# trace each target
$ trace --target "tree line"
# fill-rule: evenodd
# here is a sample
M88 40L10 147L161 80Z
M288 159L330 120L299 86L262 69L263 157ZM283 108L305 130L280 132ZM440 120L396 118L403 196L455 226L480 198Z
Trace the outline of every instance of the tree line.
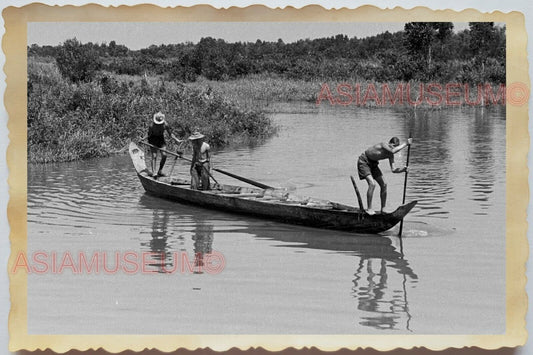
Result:
M93 80L98 71L102 70L117 74L140 75L159 75L168 80L183 82L194 82L201 76L211 80L231 80L253 74L273 74L283 78L310 80L340 80L409 81L413 80L446 82L453 81L475 83L486 82L505 83L505 50L506 42L505 27L496 26L493 22L471 22L466 30L454 32L452 22L411 22L405 24L404 30L393 33L387 32L365 38L349 37L343 34L315 39L303 39L290 43L285 43L281 40L231 43L210 37L203 38L196 44L191 42L175 44L154 45L138 50L132 50L114 41L108 43L82 43L74 38L56 46L41 46L34 44L28 47L28 56L54 58L61 73L74 82Z

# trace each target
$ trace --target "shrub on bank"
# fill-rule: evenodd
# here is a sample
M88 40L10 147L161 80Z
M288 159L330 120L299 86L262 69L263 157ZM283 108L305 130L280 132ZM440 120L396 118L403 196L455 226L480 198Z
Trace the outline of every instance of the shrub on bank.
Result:
M117 77L112 74L99 72L92 81L79 81L74 83L62 76L54 63L42 63L29 59L28 66L28 158L30 162L68 161L103 156L124 150L129 141L145 136L153 114L158 111L164 112L170 125L177 136L186 137L195 130L201 130L214 147L239 142L255 142L271 136L275 130L269 118L263 114L252 110L244 110L216 93L201 89L189 88L177 83L168 82L152 77Z

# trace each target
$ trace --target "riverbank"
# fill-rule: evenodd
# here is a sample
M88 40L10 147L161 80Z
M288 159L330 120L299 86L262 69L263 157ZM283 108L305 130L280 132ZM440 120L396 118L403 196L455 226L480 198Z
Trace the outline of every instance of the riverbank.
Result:
M218 93L198 88L187 87L178 83L166 82L155 76L121 76L101 71L92 81L73 83L63 77L54 62L37 61L30 58L28 64L28 161L39 163L70 161L105 156L123 151L130 140L136 140L146 135L154 112L161 111L166 114L166 119L177 136L183 138L198 130L205 134L212 147L220 147L232 144L246 144L259 142L273 135L276 130L269 117L257 109L240 107L237 103L229 101Z
M220 81L202 79L184 85L199 90L210 90L241 106L249 109L254 108L271 113L280 112L280 106L275 104L282 102L308 102L315 103L317 107L322 105L335 106L354 106L366 108L403 108L440 109L467 106L484 106L505 105L505 85L494 83L475 84L462 82L439 83L441 82L425 83L416 81L408 82L393 81L389 82L365 81L358 81L352 78L344 81L324 80L317 79L310 81L283 78L276 75L257 74L234 80Z
M73 83L61 75L54 60L44 60L30 57L28 64L28 161L41 163L76 160L110 155L123 152L129 141L145 136L153 114L158 111L164 112L170 125L181 138L197 130L203 132L213 147L259 143L272 136L277 131L267 114L281 112L289 108L297 113L309 109L309 105L280 105L280 103L314 103L314 107L327 106L353 106L367 108L396 108L401 110L454 108L464 106L500 106L505 104L505 86L501 84L487 84L358 81L354 78L341 81L291 79L269 74L255 74L233 80L215 81L202 78L194 82L185 84L166 80L164 75L122 75L101 71L91 81Z

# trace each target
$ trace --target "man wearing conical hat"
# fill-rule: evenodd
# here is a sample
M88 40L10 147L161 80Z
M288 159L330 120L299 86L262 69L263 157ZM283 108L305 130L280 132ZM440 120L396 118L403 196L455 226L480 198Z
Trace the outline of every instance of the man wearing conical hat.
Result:
M210 146L204 140L204 135L199 132L194 132L189 138L192 144L193 152L191 167L190 174L191 172L191 189L200 190L210 190L209 171L210 167L209 160L209 154Z
M164 134L165 130L173 140L174 139L177 143L183 142L177 138L172 132L169 125L165 120L165 116L162 112L158 112L153 115L153 119L148 131L148 143L154 147L150 147L152 159L151 162L152 172L154 172L156 167L156 161L158 150L161 156L161 159L158 172L155 176L165 176L163 173L163 168L165 164L167 158L167 154L162 150L166 149L166 144Z

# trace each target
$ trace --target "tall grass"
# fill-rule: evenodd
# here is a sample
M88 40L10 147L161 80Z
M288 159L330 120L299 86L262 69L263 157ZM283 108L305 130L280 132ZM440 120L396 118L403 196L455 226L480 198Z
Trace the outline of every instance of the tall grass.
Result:
M276 112L278 108L277 103L284 102L315 102L317 93L320 91L321 83L319 80L308 81L295 79L289 79L275 75L261 74L253 74L248 76L234 80L222 81L216 81L199 78L196 82L186 83L187 87L199 90L211 90L215 93L240 106L249 109L257 108L269 112Z
M342 106L346 105L366 108L389 107L416 107L436 109L463 106L499 105L504 103L500 90L499 84L491 83L461 82L455 81L447 82L395 81L387 81L383 82L368 80L358 80L354 78L348 78L344 81L315 79L310 81L291 79L263 74L259 74L228 81L216 81L201 79L193 83L187 83L187 87L202 90L210 90L243 107L250 108L258 108L267 112L285 111L287 107L278 105L283 102L310 102L319 105ZM395 90L401 88L401 95L395 98ZM447 93L447 85L450 85Z
M174 82L166 82L158 77L139 76L135 77L121 76L103 72L90 82L72 83L61 76L54 62L39 62L30 57L28 63L28 157L30 162L43 162L66 161L104 156L124 150L129 141L145 136L154 112L161 111L165 113L167 121L177 136L186 137L196 129L205 134L211 145L216 147L236 143L247 143L260 141L270 136L275 132L275 128L266 115L254 109L244 109L215 92L209 92L200 88L190 88Z

